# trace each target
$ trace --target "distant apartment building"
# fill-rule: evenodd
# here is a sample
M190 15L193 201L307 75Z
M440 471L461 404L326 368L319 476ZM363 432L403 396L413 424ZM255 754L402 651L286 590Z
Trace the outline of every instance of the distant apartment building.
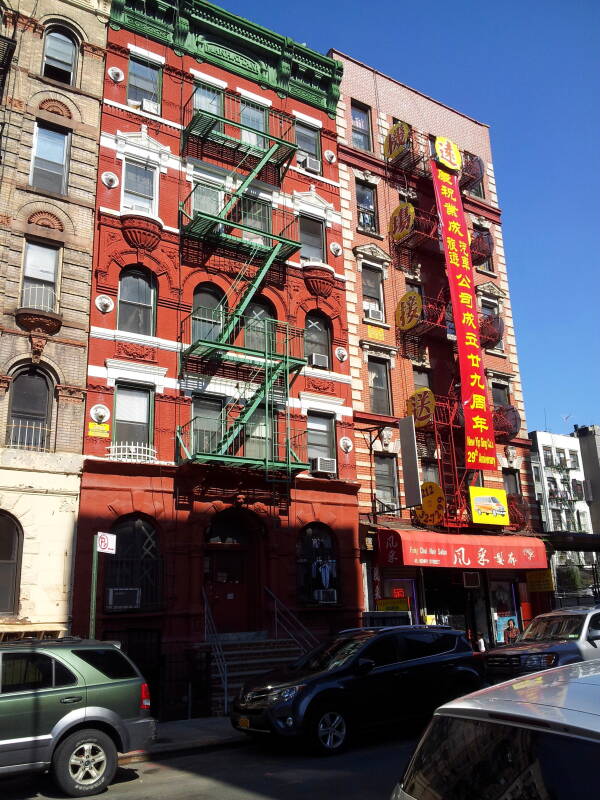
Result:
M106 30L110 3L103 0L29 0L4 4L1 11L0 66L2 73L0 196L0 640L30 636L58 636L70 630L70 598L81 470L87 358L87 346L101 94Z
M352 381L363 576L367 608L373 618L395 611L414 622L435 621L482 633L491 641L502 641L504 624L510 616L521 626L544 601L527 588L528 561L516 563L513 550L517 534L529 543L528 559L541 542L529 535L538 529L524 407L497 191L487 126L334 49L328 54L342 63L343 73L337 123L345 274L348 304L349 358ZM468 400L491 414L489 424L479 420L494 468L472 469L465 453L465 393L461 389L461 377L467 387L477 386L478 396ZM397 421L411 414L415 417L418 467L426 500L421 508L408 509ZM503 527L473 519L470 499L471 490L506 491L507 515ZM438 144L457 153L451 174L440 172L445 203L436 203L433 174L440 162ZM457 320L471 330L463 338L470 363L481 374L460 374ZM469 289L453 298L465 306L453 309L449 276L454 263L467 267L452 280ZM456 216L464 208L466 231L455 221L443 228L442 212ZM543 551L537 566L547 565ZM485 499L491 510L495 500Z
M585 475L585 490L590 516L591 528L593 533L600 533L600 425L581 426L575 425L573 434L578 440L581 451L581 460Z

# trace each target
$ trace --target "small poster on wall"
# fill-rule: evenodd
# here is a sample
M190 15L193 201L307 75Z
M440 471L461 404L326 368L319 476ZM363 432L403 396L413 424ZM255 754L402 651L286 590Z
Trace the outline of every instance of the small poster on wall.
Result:
M516 617L512 616L498 616L495 622L496 626L496 639L499 644L504 644L509 645L515 643L521 631L520 631Z

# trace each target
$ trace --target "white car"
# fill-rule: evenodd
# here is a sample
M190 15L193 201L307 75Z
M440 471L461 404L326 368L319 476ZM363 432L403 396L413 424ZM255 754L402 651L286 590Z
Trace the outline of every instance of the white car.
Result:
M600 796L597 775L600 758L600 659L546 670L473 693L438 708L400 782L395 789L391 800L586 800Z

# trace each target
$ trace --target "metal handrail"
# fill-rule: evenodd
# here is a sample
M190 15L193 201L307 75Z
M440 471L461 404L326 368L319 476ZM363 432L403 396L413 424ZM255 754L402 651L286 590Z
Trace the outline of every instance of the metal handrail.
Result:
M7 425L7 432L5 446L11 448L40 452L50 452L51 449L50 444L51 428L46 425L45 421L29 421L22 419L14 419Z
M157 455L157 450L151 446L137 442L125 442L119 441L112 444L107 447L107 455L109 459L134 463L150 463L156 461Z
M21 307L31 309L55 313L57 309L57 297L54 289L46 286L38 285L25 285L22 290L21 301Z
M219 639L217 630L205 589L203 587L202 591L204 607L204 633L205 641L211 645L211 652L215 660L224 695L224 713L227 714L228 710L228 673L227 664L222 645Z
M300 620L269 588L265 586L264 590L269 598L273 602L274 610L274 634L276 639L279 638L279 633L280 629L286 633L287 637L292 639L303 652L308 652L319 644L318 640L311 631L308 630Z

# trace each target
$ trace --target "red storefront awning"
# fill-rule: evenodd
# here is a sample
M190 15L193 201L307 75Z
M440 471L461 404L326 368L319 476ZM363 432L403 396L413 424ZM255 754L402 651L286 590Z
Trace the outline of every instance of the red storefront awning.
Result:
M534 537L514 536L454 535L435 533L424 530L384 530L380 528L378 532L378 562L380 566L397 566L450 567L475 570L480 569L544 569L548 567L546 549L542 540Z

